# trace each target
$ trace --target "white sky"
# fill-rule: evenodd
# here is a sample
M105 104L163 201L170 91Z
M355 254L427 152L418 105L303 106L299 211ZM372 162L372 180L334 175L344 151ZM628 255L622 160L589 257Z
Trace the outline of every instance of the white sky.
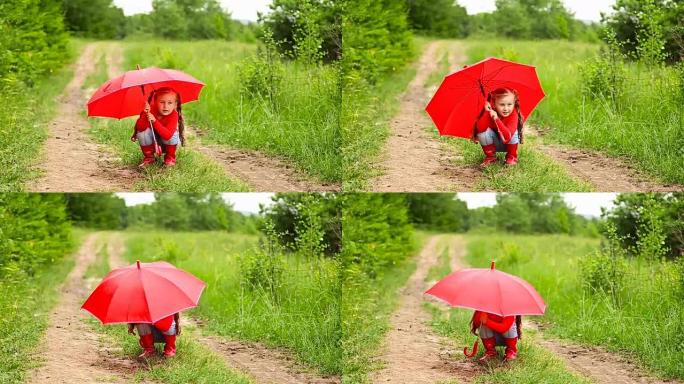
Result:
M233 207L236 211L244 213L259 213L259 203L268 206L272 204L271 197L275 194L271 193L221 193L222 197L227 201L233 204ZM124 199L127 206L150 203L154 201L154 193L141 192L139 193L116 193L116 195Z
M608 208L612 208L612 203L617 194L615 193L561 193L561 195L569 206L574 207L576 213L585 216L600 217L602 207ZM458 193L458 198L466 202L469 209L493 206L496 204L496 193Z
M562 0L566 8L575 13L575 17L581 20L600 21L600 12L610 13L612 9L612 5L615 4L615 0ZM484 12L491 12L495 10L495 0L457 0L458 3L466 8L469 14L472 14Z
M257 21L257 12L266 13L271 0L220 0L222 7L231 12L233 20L242 20ZM117 6L123 9L125 15L130 15L140 13L148 13L152 11L152 0L114 0L113 3Z

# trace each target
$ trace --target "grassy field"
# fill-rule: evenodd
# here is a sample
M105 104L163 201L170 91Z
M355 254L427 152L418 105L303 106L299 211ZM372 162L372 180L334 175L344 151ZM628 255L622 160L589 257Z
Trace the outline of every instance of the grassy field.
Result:
M24 189L26 181L39 176L31 167L35 162L47 137L47 123L55 114L57 104L55 100L73 76L73 71L69 66L55 71L51 76L42 79L31 86L7 85L0 92L0 152L0 192L11 191L16 192ZM82 47L82 41L76 40L71 43L70 49L72 58L77 57Z
M339 146L339 108L340 98L338 70L334 67L303 64L298 62L253 63L258 45L220 41L180 42L157 41L125 42L125 68L135 68L135 64L146 66L172 67L189 73L206 83L199 102L189 104L184 110L189 124L200 128L206 132L205 140L235 147L252 149L291 160L295 166L314 178L326 181L341 181ZM263 97L265 88L271 91ZM254 93L244 92L247 87Z
M684 157L682 136L674 134L684 123L684 114L681 109L681 85L674 70L670 68L647 68L640 64L626 64L626 81L620 88L622 95L618 100L617 108L608 102L593 99L583 95L582 90L583 81L580 70L588 59L596 56L600 46L592 44L562 41L531 41L467 40L469 61L475 62L489 56L495 56L536 66L547 97L542 102L531 118L530 123L543 127L548 133L545 139L573 146L587 148L625 159L662 181L683 184L684 178L681 163Z
M373 279L360 274L345 280L342 294L343 338L342 347L344 355L344 383L369 383L369 373L380 368L375 358L389 328L389 317L398 304L398 291L406 282L415 269L416 265L414 259L409 259L405 262L397 265L383 272ZM416 232L415 250L422 248L428 236L426 232Z
M155 233L132 233L128 236L126 258L130 261L139 260L163 259L191 272L206 282L207 286L199 306L194 313L203 319L209 332L237 339L254 341L291 350L303 364L320 373L333 375L341 373L339 295L337 263L329 259L311 259L298 255L273 256L280 260L278 267L282 271L272 289L250 287L245 280L247 274L258 273L246 266L256 244L257 237L217 232L197 233ZM271 278L265 274L262 279Z
M572 339L589 344L600 345L636 359L659 376L671 378L684 378L684 364L681 359L681 331L684 324L684 313L681 308L681 296L676 268L672 263L631 258L624 261L622 270L625 274L621 280L615 301L609 294L593 293L586 289L587 276L581 272L584 264L596 253L600 241L592 239L555 235L541 236L529 236L493 234L489 235L468 235L469 240L467 261L472 266L480 267L488 265L491 259L497 260L498 269L520 276L533 284L544 298L548 306L547 314L540 319L550 326L548 332L559 337Z
M23 383L29 370L36 367L36 362L32 359L48 325L48 317L52 307L56 304L59 297L61 285L74 264L73 259L66 256L64 259L55 263L31 276L23 275L12 278L5 276L0 281L0 330L0 367L0 383ZM74 234L74 250L82 243L85 232L76 230Z

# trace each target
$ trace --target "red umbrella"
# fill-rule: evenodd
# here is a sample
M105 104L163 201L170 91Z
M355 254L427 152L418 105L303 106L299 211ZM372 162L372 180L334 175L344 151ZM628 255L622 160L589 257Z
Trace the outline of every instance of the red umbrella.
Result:
M105 83L92 95L87 104L88 116L110 117L121 119L127 117L139 115L152 91L168 86L178 92L182 103L193 101L197 100L204 84L200 81L189 75L177 70L151 67L144 69L129 71L122 75L109 80Z
M466 138L470 139L473 135L473 128L483 110L487 95L498 88L511 88L517 90L519 96L520 108L523 120L527 119L537 105L545 96L537 75L535 67L495 58L489 58L470 66L466 67L450 75L446 76L435 94L428 104L426 110L437 127L440 134Z
M194 276L166 262L138 263L114 270L108 273L81 307L89 312L104 324L129 323L154 323L172 314L197 306L200 296L206 284Z
M495 263L491 262L491 269L463 269L450 274L430 288L425 293L446 302L452 306L473 309L502 316L523 315L542 315L546 309L546 305L541 297L531 285L521 278L495 269Z

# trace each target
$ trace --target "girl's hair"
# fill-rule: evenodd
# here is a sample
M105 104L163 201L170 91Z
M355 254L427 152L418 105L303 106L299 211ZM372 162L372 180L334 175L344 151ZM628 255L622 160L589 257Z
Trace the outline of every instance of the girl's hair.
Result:
M521 315L516 315L515 321L518 335L518 339L521 339L522 337L522 319Z
M519 103L519 95L517 90L510 88L498 88L490 93L489 98L495 102L499 98L508 95L513 95L515 99L514 105L518 116L518 126L517 128L519 136L519 141L522 145L523 141L523 125L524 125Z
M182 106L181 101L180 94L171 88L169 87L163 87L153 91L150 95L147 102L151 104L152 99L156 100L157 96L168 94L174 94L176 97L177 106L176 109L179 117L178 122L178 126L180 141L183 147L185 143L184 130L184 119L182 113Z

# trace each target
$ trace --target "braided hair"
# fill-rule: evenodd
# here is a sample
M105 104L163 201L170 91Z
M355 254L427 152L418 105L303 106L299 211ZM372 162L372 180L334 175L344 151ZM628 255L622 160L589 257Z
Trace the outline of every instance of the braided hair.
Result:
M182 106L180 94L171 88L169 87L163 87L153 91L150 95L148 99L148 103L152 105L151 101L160 95L171 93L175 95L177 104L176 109L179 117L178 122L178 127L180 142L183 147L185 145L184 126L184 119L182 113Z

